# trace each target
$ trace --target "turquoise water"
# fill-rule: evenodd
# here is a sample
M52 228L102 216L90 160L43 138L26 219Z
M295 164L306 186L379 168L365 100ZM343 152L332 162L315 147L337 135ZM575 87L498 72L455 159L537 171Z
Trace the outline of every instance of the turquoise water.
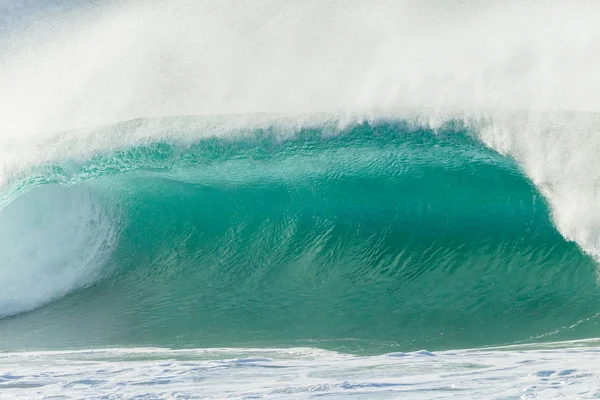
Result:
M0 399L345 399L466 399L599 398L600 312L600 135L600 1L348 1L0 0Z
M3 190L0 230L5 296L0 296L0 346L5 350L151 346L178 348L223 347L314 347L354 353L379 354L392 351L437 350L597 337L600 300L594 260L561 236L553 224L550 207L516 163L481 144L476 133L455 121L435 130L399 120L378 120L339 128L325 124L285 136L276 125L219 138L209 136L191 141L164 139L104 151L84 160L67 158L20 171ZM7 268L19 273L6 279Z

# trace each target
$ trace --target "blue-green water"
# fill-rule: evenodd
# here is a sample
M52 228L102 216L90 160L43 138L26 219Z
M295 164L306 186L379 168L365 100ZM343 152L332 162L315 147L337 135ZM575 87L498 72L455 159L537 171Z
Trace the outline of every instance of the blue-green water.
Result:
M473 132L456 122L439 129L419 128L402 121L384 121L353 124L339 131L328 126L307 128L283 140L278 127L251 130L237 136L200 138L191 142L163 140L102 152L84 161L72 159L36 166L16 176L3 192L4 204L0 212L1 268L17 271L17 276L0 282L6 294L0 297L0 346L5 349L153 346L169 347L308 346L354 352L379 353L395 350L440 349L597 337L597 311L600 305L595 262L555 229L547 203L515 162L482 145ZM48 276L61 277L62 284Z
M0 399L343 399L460 399L600 398L598 356L600 349L600 177L597 160L600 153L600 1L358 1L0 0Z

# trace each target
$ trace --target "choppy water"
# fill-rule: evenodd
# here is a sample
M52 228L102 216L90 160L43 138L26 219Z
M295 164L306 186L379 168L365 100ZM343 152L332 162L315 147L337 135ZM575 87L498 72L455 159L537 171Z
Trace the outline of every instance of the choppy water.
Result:
M487 398L510 399L547 398L597 398L600 394L597 383L600 378L597 360L600 349L596 340L516 348L505 348L434 352L390 353L378 356L360 357L310 348L268 349L225 349L171 350L151 348L141 349L116 349L43 353L8 353L0 355L0 398L21 399L39 398L44 399L200 399L235 398L245 399L326 398L355 398L374 399L407 398L441 399L446 398Z

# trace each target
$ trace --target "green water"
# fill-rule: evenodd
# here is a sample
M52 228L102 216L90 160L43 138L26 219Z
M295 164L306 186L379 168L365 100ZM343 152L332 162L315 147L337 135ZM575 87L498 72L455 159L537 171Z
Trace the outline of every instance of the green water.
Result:
M157 346L165 347L310 346L371 354L393 350L443 349L582 338L598 335L596 311L600 306L595 262L556 232L547 203L514 162L483 146L470 131L454 123L438 131L412 128L400 121L353 125L332 135L324 129L303 129L296 137L280 140L276 128L254 131L240 137L200 139L190 143L166 140L100 154L86 161L65 160L51 165L40 165L14 181L6 193L0 222L32 204L40 212L59 196L69 200L83 191L99 205L117 233L115 242L104 243L108 256L95 264L99 277L34 310L0 319L0 348L5 349L46 349L88 347ZM27 268L27 263L12 259L0 268Z

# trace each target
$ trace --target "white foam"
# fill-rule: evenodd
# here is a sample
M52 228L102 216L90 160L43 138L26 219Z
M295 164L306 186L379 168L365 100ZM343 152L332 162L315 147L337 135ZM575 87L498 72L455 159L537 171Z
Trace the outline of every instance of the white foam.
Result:
M435 352L394 353L378 356L362 357L315 349L202 349L180 350L156 349L113 349L86 351L15 353L0 354L0 398L20 399L31 398L49 399L58 396L65 399L119 396L130 398L311 398L316 397L337 398L347 397L368 399L379 398L516 398L596 398L600 394L597 383L600 372L597 361L597 342L567 342L523 347Z
M600 259L600 167L597 156L600 152L600 114L555 112L538 115L531 113L518 116L512 115L496 121L482 130L482 138L485 143L501 152L514 158L519 162L532 181L549 201L552 208L554 222L565 238L576 242L587 252Z
M31 310L62 296L74 290L90 284L102 277L103 269L117 236L118 227L112 217L84 187L61 187L57 185L47 185L38 188L20 197L0 212L0 318L9 315Z

